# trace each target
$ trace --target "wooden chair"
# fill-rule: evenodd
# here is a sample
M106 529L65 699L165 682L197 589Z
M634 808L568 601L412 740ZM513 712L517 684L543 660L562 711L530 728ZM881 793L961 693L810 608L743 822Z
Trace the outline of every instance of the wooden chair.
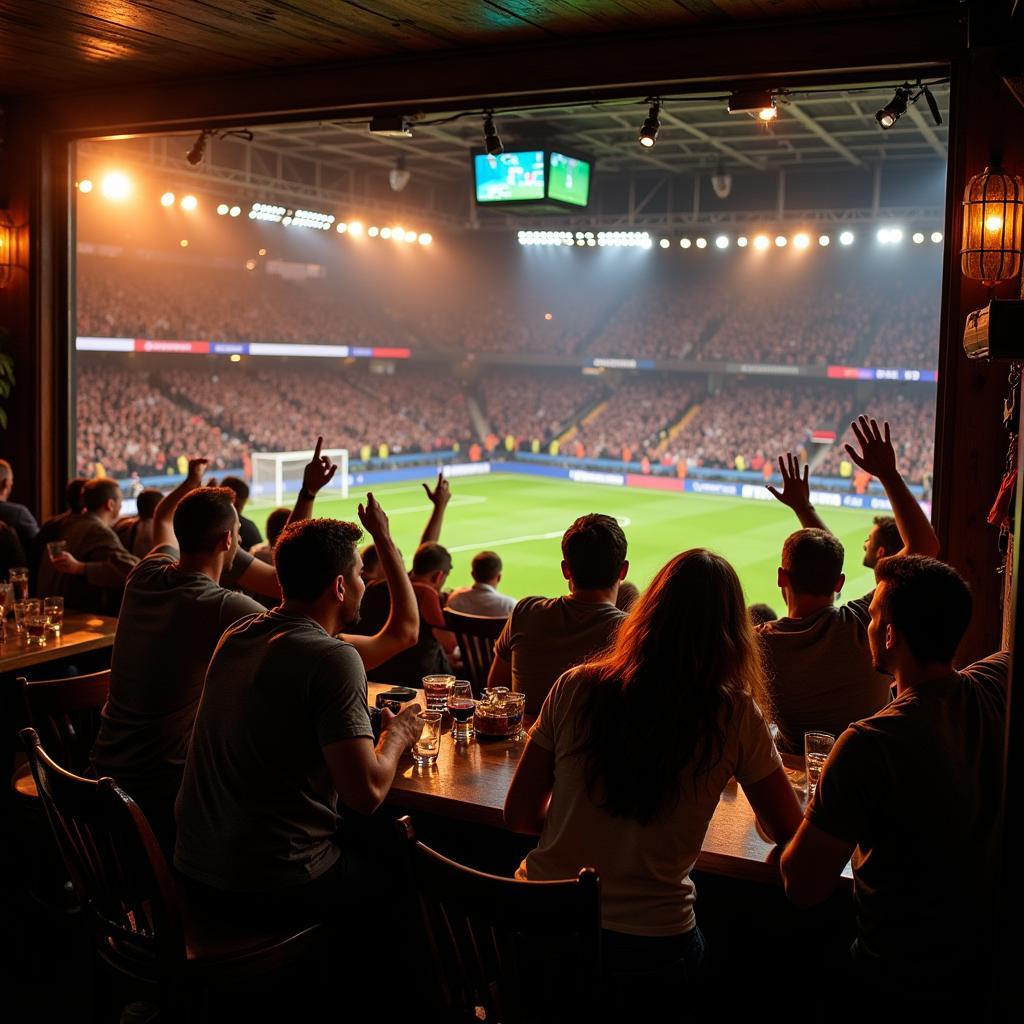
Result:
M466 678L471 682L476 696L480 697L487 685L487 679L494 656L494 645L507 621L506 617L480 616L444 609L445 627L455 634L464 661Z
M407 845L410 880L420 899L425 949L428 955L426 982L437 987L433 996L439 1020L458 1023L481 1021L508 1023L601 1019L601 936L599 879L593 868L584 868L576 879L550 882L528 882L485 874L456 863L417 841L411 820L404 816L396 824Z
M261 924L234 925L216 908L206 907L187 886L177 883L140 808L109 776L93 781L65 771L46 753L34 728L20 731L37 788L66 867L92 925L96 948L102 961L125 978L156 987L161 1009L171 1019L189 1019L205 989L214 982L257 978L306 956L320 941L323 926L318 923L276 928Z
M100 713L109 693L110 669L86 675L47 680L31 681L19 676L18 682L28 722L39 735L43 746L60 765L72 773L81 775L89 772L91 750L99 731ZM33 800L37 799L36 785L27 762L15 771L11 786L19 797Z

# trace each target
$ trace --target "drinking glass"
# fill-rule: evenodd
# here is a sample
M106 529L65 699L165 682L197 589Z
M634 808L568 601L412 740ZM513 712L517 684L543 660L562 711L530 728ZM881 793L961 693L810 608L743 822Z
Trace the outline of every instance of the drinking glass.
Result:
M444 712L446 706L449 688L455 681L455 676L446 674L435 674L422 677L422 682L425 700L426 711Z
M835 737L828 733L813 731L804 733L805 761L805 768L807 779L807 795L809 801L814 795L829 753L835 743Z
M0 619L5 619L7 615L8 609L12 607L14 602L13 585L9 582L0 582Z
M47 642L46 630L47 624L47 617L40 611L29 612L24 615L23 623L27 646L45 646Z
M64 609L64 598L60 596L44 597L42 607L43 613L47 619L47 633L57 639L61 638Z
M52 561L66 550L67 542L63 540L58 540L47 543L47 551L49 559Z
M475 702L472 695L472 687L470 682L466 680L454 680L449 689L447 699L447 709L454 722L452 735L457 742L466 742L473 738L474 733L473 722L473 717L475 709Z
M22 635L25 631L25 620L30 615L39 615L42 613L41 602L37 599L24 599L15 601L14 605L16 632Z
M419 712L418 717L423 724L422 732L413 747L413 758L417 765L431 765L436 763L439 751L441 732L442 713L438 711L427 711Z
M29 570L25 567L14 567L9 570L9 580L13 588L15 601L20 601L28 598L29 590Z

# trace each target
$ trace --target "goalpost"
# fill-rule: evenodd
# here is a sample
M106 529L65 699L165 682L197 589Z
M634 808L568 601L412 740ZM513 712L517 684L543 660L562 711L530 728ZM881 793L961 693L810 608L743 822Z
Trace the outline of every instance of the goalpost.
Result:
M304 468L313 456L313 450L305 451L273 452L251 452L252 476L251 493L254 501L271 501L278 506L284 504L285 495L296 495L301 487ZM338 468L332 480L321 493L325 496L347 498L349 494L349 458L347 449L322 449L321 454L329 457L337 464Z

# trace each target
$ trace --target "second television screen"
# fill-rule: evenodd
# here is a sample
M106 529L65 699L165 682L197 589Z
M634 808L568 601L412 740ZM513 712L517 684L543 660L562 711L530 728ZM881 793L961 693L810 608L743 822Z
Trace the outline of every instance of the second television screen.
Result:
M476 196L477 202L508 202L534 200L543 200L545 196L545 155L542 150L505 153L498 156L476 155L474 161Z

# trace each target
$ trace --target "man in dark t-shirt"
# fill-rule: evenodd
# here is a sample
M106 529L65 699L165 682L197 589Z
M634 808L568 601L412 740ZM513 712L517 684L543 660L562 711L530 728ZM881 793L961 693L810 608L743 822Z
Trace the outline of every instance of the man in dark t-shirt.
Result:
M996 654L957 673L951 660L971 618L971 595L964 580L948 565L922 556L884 558L878 565L868 636L875 664L895 676L897 696L884 710L844 731L833 749L801 827L780 861L787 893L797 905L810 906L826 900L852 855L858 935L851 949L852 969L868 1001L885 1000L887 1006L947 1011L977 997L977 986L990 962L1001 845L1001 811L1008 655Z

